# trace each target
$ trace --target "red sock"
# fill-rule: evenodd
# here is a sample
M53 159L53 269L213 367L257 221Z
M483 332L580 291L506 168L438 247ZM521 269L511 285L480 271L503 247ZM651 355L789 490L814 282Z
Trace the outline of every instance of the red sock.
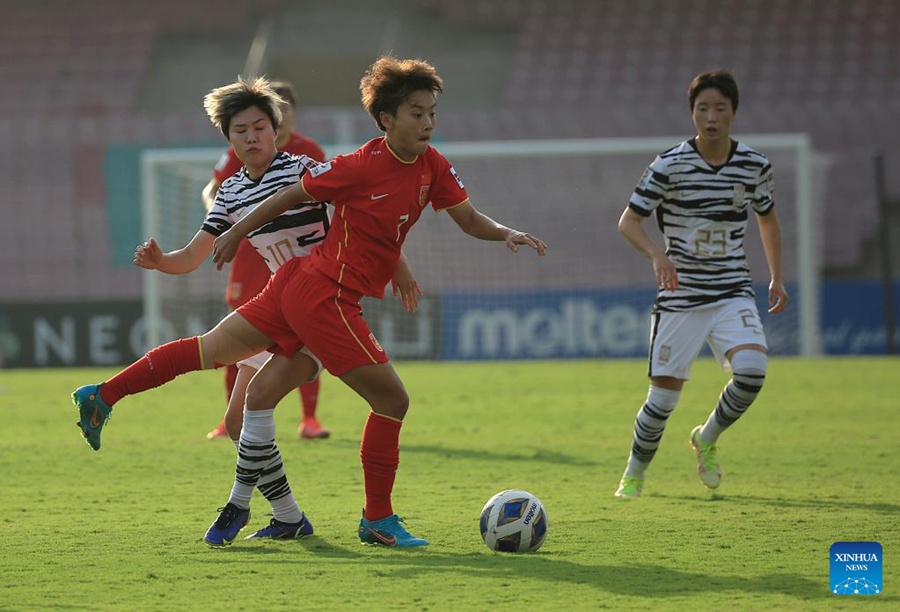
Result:
M309 418L314 419L316 416L320 380L318 377L314 380L303 384L299 387L299 393L301 398L303 417L305 419Z
M226 366L225 374L226 398L226 402L230 401L236 381L238 373L238 368L236 364L233 364Z
M363 432L360 450L364 476L366 502L364 512L365 518L370 521L378 520L393 514L391 496L396 472L399 465L399 436L402 423L394 419L370 412Z
M100 390L101 397L106 404L111 406L124 397L163 385L181 374L202 369L199 338L195 337L173 341L151 350L144 356L114 376L103 384Z

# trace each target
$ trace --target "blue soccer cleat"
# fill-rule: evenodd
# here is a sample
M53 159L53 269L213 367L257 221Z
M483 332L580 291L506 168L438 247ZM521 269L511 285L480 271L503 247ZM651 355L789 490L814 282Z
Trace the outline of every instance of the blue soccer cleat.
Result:
M204 542L209 546L215 548L223 548L231 544L238 534L247 524L250 518L250 509L241 509L231 503L227 503L224 507L219 509L220 514L216 520L209 528L204 537Z
M401 525L405 520L394 514L376 521L367 521L364 516L360 521L358 532L360 540L364 544L380 545L394 547L411 547L424 546L428 544L427 540L413 536Z
M246 539L268 538L271 539L289 539L300 538L312 535L315 532L313 526L304 513L302 520L297 523L286 523L273 518L268 526L245 538Z
M102 399L99 392L101 385L92 384L80 387L72 393L73 403L79 408L80 420L77 424L81 430L82 435L86 441L95 451L101 447L100 435L104 424L109 420L112 410Z

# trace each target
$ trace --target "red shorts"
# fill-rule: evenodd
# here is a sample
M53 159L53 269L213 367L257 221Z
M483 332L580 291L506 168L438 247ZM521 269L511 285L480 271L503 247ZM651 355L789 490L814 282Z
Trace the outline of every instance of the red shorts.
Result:
M245 239L240 242L238 250L229 266L228 281L225 300L232 309L236 309L260 293L266 285L271 275L270 269L263 258L252 245L249 240Z
M289 260L278 270L260 295L238 309L238 313L275 343L275 347L268 349L274 353L290 357L305 346L320 359L324 367L333 375L340 376L360 366L386 363L389 359L363 318L359 302L361 294L351 291L317 271L306 257Z

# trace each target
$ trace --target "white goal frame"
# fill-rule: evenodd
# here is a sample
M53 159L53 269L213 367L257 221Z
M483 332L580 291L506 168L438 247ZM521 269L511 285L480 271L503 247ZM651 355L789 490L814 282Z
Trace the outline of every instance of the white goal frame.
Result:
M793 154L795 163L795 192L797 232L797 266L796 275L799 298L799 354L806 357L819 356L822 351L820 316L820 277L813 195L813 152L809 135L797 134L761 134L740 136L739 140L760 151L786 151ZM533 157L617 154L646 154L649 159L672 146L678 137L655 137L547 140L479 141L439 144L439 150L449 159L486 159L500 157ZM141 154L141 177L143 230L145 237L158 235L155 206L158 201L157 185L151 178L154 165L163 162L193 162L218 159L224 149L219 148L149 149ZM149 347L158 345L162 338L159 283L159 273L147 271L143 276L143 307ZM346 144L326 147L328 157L355 150L358 144Z

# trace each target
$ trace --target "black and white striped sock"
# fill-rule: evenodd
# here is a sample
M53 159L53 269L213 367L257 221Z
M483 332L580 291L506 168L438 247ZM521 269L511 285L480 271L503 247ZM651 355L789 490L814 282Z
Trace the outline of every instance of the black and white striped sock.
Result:
M297 503L283 468L283 462L277 447L273 442L274 455L261 473L257 486L272 507L274 517L278 520L287 523L299 523L302 519L302 513Z
M245 410L243 426L239 443L234 485L229 501L242 508L249 508L253 489L258 486L263 494L272 505L275 518L283 522L296 523L303 519L284 472L280 453L274 440L275 432L274 409L255 411Z
M628 477L643 478L646 470L656 453L668 419L678 402L680 392L651 385L645 402L638 413L634 425L633 444L624 476Z
M700 439L706 443L716 443L720 435L743 415L756 398L764 383L767 370L767 354L757 350L748 349L739 351L732 356L731 361L733 376L721 393L717 404L700 431Z

